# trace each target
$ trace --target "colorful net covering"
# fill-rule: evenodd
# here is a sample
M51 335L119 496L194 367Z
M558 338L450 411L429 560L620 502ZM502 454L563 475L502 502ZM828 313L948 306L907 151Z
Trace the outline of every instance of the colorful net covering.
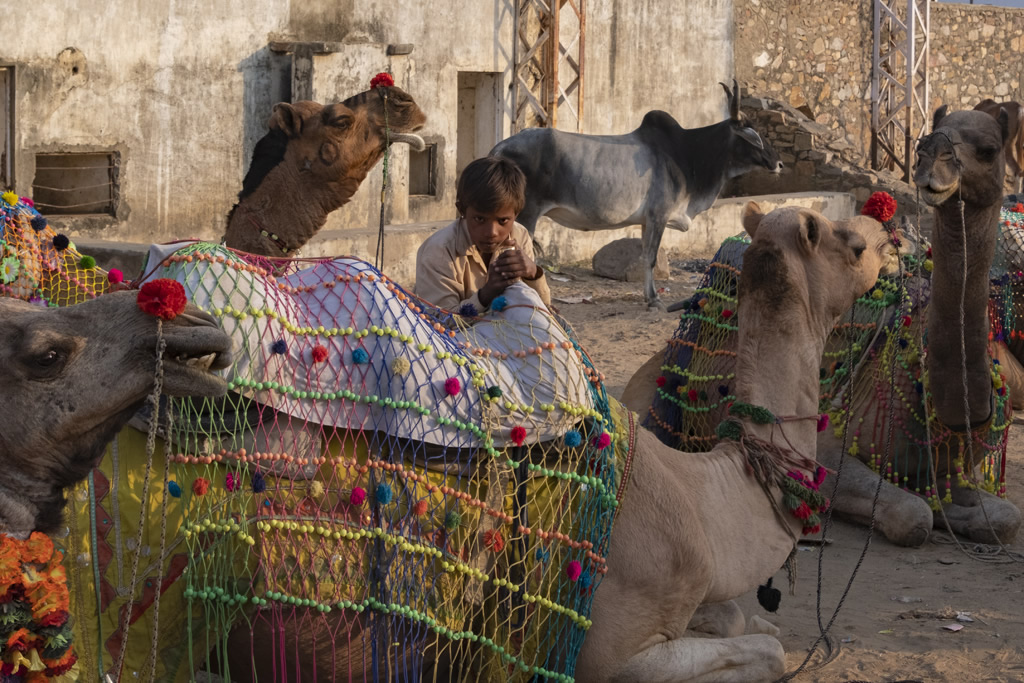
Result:
M79 303L109 290L108 273L96 266L94 259L81 255L67 237L55 232L35 209L30 198L19 198L14 192L6 192L0 198L0 220L2 224L2 240L0 244L0 295L20 299L45 306L60 306Z
M827 341L820 370L821 388L819 410L828 414L836 437L843 437L850 414L859 416L848 437L848 453L864 461L894 484L926 497L933 507L950 500L953 477L962 485L977 485L1005 497L1004 473L1006 440L1011 419L1011 408L997 362L993 361L993 416L989 423L966 434L952 431L938 421L928 399L929 377L921 361L930 287L930 259L905 256L903 265L909 270L907 278L883 277L841 319ZM750 239L740 236L725 240L681 316L681 323L671 340L645 424L666 444L689 452L704 452L717 441L716 431L732 401L737 339L736 298L742 259ZM886 455L886 424L891 414L895 427L891 451ZM974 480L970 474L976 465L980 468L980 479ZM851 370L861 370L851 386Z
M376 680L382 678L457 680L570 680L589 622L591 602L603 572L629 439L626 413L607 398L590 362L571 336L524 285L513 285L487 318L461 318L419 302L362 260L272 261L241 256L217 245L193 243L151 250L149 279L166 276L181 281L194 302L214 314L237 343L227 400L171 402L161 428L166 441L154 454L150 499L139 494L144 462L141 434L121 433L95 489L91 536L104 571L95 588L100 609L101 672L116 668L125 629L109 608L119 600L134 556L145 548L130 606L120 601L121 614L132 613L123 671L170 681L202 667L235 680ZM131 489L133 513L98 514L125 500ZM142 522L142 544L128 548Z

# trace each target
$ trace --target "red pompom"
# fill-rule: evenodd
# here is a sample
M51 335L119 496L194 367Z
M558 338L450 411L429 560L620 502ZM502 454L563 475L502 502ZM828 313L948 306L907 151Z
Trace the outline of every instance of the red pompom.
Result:
M484 545L486 547L494 552L500 552L504 549L505 543L504 539L500 531L496 530L489 530L484 533Z
M722 311L722 317L726 319L730 318L733 314L733 310L726 309Z
M352 489L349 500L350 504L357 507L362 505L366 497L366 490L357 486Z
M371 90L381 86L391 87L395 85L393 77L388 72L381 72L372 78L370 84Z
M145 313L158 317L164 320L172 320L184 311L187 301L183 286L177 281L169 279L159 279L145 283L138 292L137 303L139 309Z
M520 446L525 442L526 436L526 431L524 427L520 426L516 426L511 429L510 437L515 445Z
M695 402L698 397L698 393L695 389L690 389L687 393L687 397L691 402Z
M209 491L210 481L201 477L194 480L192 487L193 493L198 496L204 495Z
M656 385L659 387L663 387L666 383L667 379L663 376L659 376L656 380Z
M322 345L316 345L312 350L312 358L314 363L320 363L326 360L328 356L328 352L327 348Z
M885 192L876 192L871 195L862 208L861 214L872 217L882 223L889 221L895 214L897 206L897 202L892 196Z

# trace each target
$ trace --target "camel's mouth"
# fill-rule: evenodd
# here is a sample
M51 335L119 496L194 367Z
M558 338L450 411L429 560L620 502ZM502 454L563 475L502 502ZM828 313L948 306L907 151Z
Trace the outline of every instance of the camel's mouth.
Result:
M200 316L193 316L193 320L201 324L184 328L170 328L165 333L166 348L164 356L164 392L172 396L192 396L215 397L226 393L228 387L224 378L213 373L232 366L231 339L212 321Z
M957 190L957 184L953 183L950 187L939 190L933 189L931 185L917 186L921 197L928 206L936 207L942 204L952 196Z

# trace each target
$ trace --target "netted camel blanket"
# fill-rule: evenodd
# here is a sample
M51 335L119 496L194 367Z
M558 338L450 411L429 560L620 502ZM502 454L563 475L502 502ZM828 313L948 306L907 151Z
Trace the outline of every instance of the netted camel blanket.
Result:
M1011 408L997 362L993 360L993 416L988 424L967 434L954 432L938 421L927 399L929 378L921 362L927 305L930 294L930 260L923 254L903 256L903 265L908 271L905 288L898 277L880 277L873 288L840 320L826 344L820 372L820 412L829 414L837 438L846 435L849 454L864 460L893 483L925 497L934 508L949 498L953 479L967 485L975 464L980 468L980 486L1005 497L1004 473L1006 440L1011 419ZM749 239L744 235L728 239L721 246L681 316L679 327L671 340L645 423L664 443L686 451L705 451L717 441L715 431L735 397L733 393L738 329L737 296L739 277ZM891 450L886 458L886 421L891 413L895 424ZM851 369L863 369L860 379L850 386ZM859 417L846 429L851 407ZM929 452L938 483L929 468Z
M606 396L592 365L571 336L524 285L507 290L503 309L481 319L457 317L418 301L366 263L355 259L272 261L241 256L215 244L190 243L152 250L146 278L171 277L183 282L191 300L213 313L237 342L227 401L172 401L153 462L149 496L143 501L144 435L123 431L90 484L73 496L71 548L82 590L79 607L92 612L83 625L98 646L93 671L111 671L119 655L129 599L133 601L123 675L182 681L200 667L235 680L296 680L300 674L318 680L420 679L443 661L451 680L571 680L602 574L632 437L630 416ZM226 669L229 653L256 660L253 672ZM130 581L136 556L139 567L134 588Z

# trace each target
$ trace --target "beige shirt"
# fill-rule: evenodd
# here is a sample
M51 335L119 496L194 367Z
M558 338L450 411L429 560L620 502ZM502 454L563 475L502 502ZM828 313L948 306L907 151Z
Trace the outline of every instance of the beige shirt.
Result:
M432 235L422 243L417 253L415 295L443 309L456 312L465 304L471 304L479 314L488 309L482 305L478 297L478 290L487 283L488 272L482 256L472 241L464 220L458 219ZM527 230L520 223L515 223L510 235L527 258L534 259L533 241ZM535 290L546 305L550 306L550 292L543 271L538 268L541 276L534 280L523 280L526 284Z

